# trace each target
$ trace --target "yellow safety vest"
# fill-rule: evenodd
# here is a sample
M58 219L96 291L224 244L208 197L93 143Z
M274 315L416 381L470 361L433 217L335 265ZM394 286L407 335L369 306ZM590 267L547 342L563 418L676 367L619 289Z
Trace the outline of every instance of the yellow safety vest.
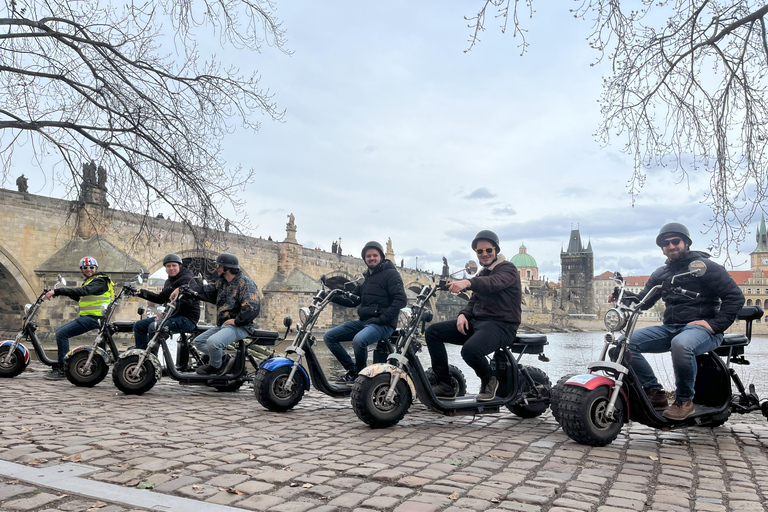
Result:
M106 279L108 284L108 290L99 295L90 295L82 296L79 300L79 316L102 316L102 304L109 304L114 298L114 287L112 282L106 275L95 275L83 282L83 286L85 286L95 279L102 277Z

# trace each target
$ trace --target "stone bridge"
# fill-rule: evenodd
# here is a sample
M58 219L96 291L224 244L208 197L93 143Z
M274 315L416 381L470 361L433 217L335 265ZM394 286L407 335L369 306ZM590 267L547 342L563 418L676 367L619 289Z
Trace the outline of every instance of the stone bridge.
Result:
M24 303L34 302L44 288L53 286L59 273L66 278L69 286L80 286L83 278L78 269L79 259L85 255L96 256L101 270L110 275L117 285L127 284L143 269L145 278L162 267L162 258L169 253L178 253L186 264L205 275L212 275L214 258L221 252L237 254L244 273L257 284L262 295L262 312L257 324L264 329L279 329L285 315L297 316L299 307L307 305L320 287L320 275L341 275L351 278L366 268L362 259L303 247L295 239L296 226L289 222L285 241L280 242L219 231L207 231L203 237L194 237L188 226L178 222L133 214L108 208L103 197L104 190L92 189L81 195L85 200L71 201L0 189L0 333L3 337L12 336L20 326ZM42 338L48 338L58 325L76 316L76 303L61 297L47 303L39 316ZM354 315L354 309L334 306L318 327L326 328ZM428 283L429 274L402 267L400 271L407 289ZM120 307L120 319L136 319L135 309L145 302L131 297ZM210 307L202 321L213 319ZM387 258L396 261L389 248Z

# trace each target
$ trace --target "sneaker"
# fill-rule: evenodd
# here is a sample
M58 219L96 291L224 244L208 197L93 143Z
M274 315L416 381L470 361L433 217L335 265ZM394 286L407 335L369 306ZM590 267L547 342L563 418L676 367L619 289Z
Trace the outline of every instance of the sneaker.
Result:
M438 399L454 399L456 395L456 392L453 386L446 383L440 382L435 385L431 386L433 392Z
M61 380L66 379L66 374L62 368L54 367L49 372L44 375L44 378L48 380Z
M235 362L235 358L230 356L229 354L225 354L222 358L222 362L221 369L217 374L224 375L230 373Z
M213 375L218 374L222 367L214 367L209 364L203 366L196 369L196 374L201 375Z
M694 413L694 406L692 401L681 401L676 398L672 405L663 412L663 416L668 419L675 421L680 421L685 419Z
M476 401L490 401L495 398L499 383L496 377L490 377L488 381L481 386L480 393L476 397Z
M665 408L669 407L668 399L666 393L663 389L647 389L646 393L654 409Z
M354 370L350 370L345 374L343 375L336 380L336 384L345 385L353 385L356 378L357 378L357 374Z

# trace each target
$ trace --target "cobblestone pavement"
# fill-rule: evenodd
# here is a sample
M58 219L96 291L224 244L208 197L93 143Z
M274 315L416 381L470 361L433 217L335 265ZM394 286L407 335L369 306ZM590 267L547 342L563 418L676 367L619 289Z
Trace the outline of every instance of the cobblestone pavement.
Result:
M357 419L347 399L332 399L312 390L293 411L281 414L266 411L256 401L248 385L234 394L180 385L166 377L145 396L125 396L112 385L111 376L94 388L76 388L66 381L50 382L41 378L46 368L36 362L21 376L0 381L0 511L59 510L113 512L133 510L264 510L285 512L394 510L398 512L461 511L673 511L765 511L768 498L768 425L762 415L735 416L721 428L659 431L632 423L610 447L594 448L578 445L566 437L548 412L540 418L523 420L509 413L472 417L440 417L416 403L397 427L373 431ZM57 481L43 478L69 469L83 474ZM41 480L13 476L27 473Z

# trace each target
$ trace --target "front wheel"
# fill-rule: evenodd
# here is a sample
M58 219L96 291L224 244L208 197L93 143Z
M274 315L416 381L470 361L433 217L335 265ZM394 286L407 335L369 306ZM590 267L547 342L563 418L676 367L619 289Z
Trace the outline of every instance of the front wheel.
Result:
M513 404L507 405L507 408L516 415L522 418L532 418L537 417L544 413L549 405L551 392L551 383L546 373L541 369L534 367L524 367L534 382L534 387L524 375L520 374L521 392L519 401ZM526 404L527 399L536 400Z
M354 411L361 420L373 428L385 428L395 425L404 417L408 410L412 399L410 387L404 379L398 380L392 402L386 401L386 396L390 388L391 374L383 373L371 378L361 376L357 378L352 389L351 399Z
M11 378L16 376L23 372L27 365L25 361L24 353L18 345L12 354L10 351L11 345L5 345L0 348L0 378Z
M134 371L137 367L140 355L131 355L126 357L118 359L114 366L112 374L114 383L119 390L126 394L140 395L151 389L157 381L154 365L147 356L142 365L134 375Z
M451 380L451 384L454 389L456 398L466 395L466 381L465 377L460 369L453 365L449 365L449 372ZM425 373L431 386L437 385L437 378L431 367L426 370Z
M604 446L610 444L619 435L624 423L624 402L621 395L617 401L615 413L612 418L606 415L611 390L605 385L592 390L581 387L568 385L563 387L559 394L560 400L558 409L559 415L558 421L566 434L576 442L592 446Z
M95 353L90 364L86 363L90 352L84 350L75 354L65 360L64 371L68 380L73 384L80 387L93 387L105 378L109 370L108 366L100 354Z
M261 405L271 411L278 412L284 412L293 408L302 399L305 389L305 384L303 375L298 371L295 373L292 385L289 390L286 385L292 366L282 366L272 371L267 370L264 368L259 368L254 379L254 391L256 398Z

